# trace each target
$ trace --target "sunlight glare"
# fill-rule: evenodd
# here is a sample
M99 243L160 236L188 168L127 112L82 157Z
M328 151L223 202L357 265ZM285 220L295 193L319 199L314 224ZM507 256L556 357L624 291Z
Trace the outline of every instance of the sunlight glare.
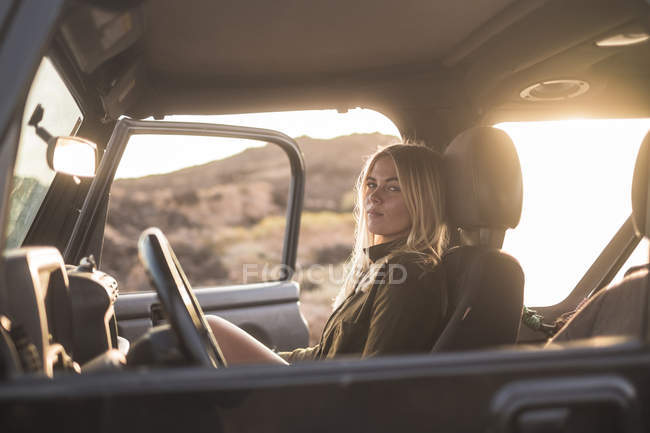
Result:
M52 159L52 165L56 171L82 177L93 177L95 174L95 160L96 156L95 145L87 142L86 140L76 137L64 137L57 140Z
M552 305L564 299L631 213L630 193L633 169L638 149L645 134L650 127L650 119L616 119L612 120L578 120L508 123L494 125L509 134L516 146L522 167L524 186L523 212L519 226L507 233L503 249L519 260L526 276L525 304L531 306ZM648 262L648 253L641 248L636 253L637 264Z

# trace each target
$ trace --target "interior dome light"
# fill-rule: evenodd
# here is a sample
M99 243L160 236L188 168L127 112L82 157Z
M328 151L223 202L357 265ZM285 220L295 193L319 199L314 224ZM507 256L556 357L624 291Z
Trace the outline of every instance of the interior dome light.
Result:
M600 47L616 47L632 45L641 43L646 41L650 39L650 34L643 32L635 32L633 33L624 33L618 34L596 41L596 45Z
M567 79L560 79L541 82L536 83L526 88L520 92L520 97L525 100L532 101L555 101L564 100L576 97L588 91L590 86L587 82L581 80Z

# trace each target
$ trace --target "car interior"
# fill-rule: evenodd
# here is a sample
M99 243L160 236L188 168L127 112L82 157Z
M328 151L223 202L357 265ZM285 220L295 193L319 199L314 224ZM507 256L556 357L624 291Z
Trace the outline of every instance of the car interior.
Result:
M530 366L546 355L561 363L564 356L596 357L640 348L650 332L650 282L647 265L632 269L622 281L612 281L642 237L650 237L649 182L650 135L646 135L637 159L632 186L632 214L564 301L547 307L524 306L525 268L501 249L505 238L519 224L524 196L522 168L512 138L493 126L500 122L572 118L649 118L650 110L650 6L646 0L512 0L436 2L363 0L359 2L245 1L226 4L210 0L174 1L54 1L50 3L12 2L6 12L0 6L0 23L14 21L0 33L0 44L17 40L26 28L39 27L40 48L29 51L4 81L15 90L12 110L2 105L0 115L12 112L13 135L3 132L3 149L11 147L6 178L0 188L41 196L34 210L13 196L5 199L2 275L0 294L0 401L10 401L27 381L92 376L109 392L137 393L139 383L153 395L157 386L171 393L211 386L193 367L208 367L224 374L219 385L232 391L242 384L272 388L281 374L267 370L224 373L227 363L205 319L207 293L195 292L163 231L153 228L140 235L138 253L155 293L121 295L119 278L102 270L102 249L111 184L129 136L147 132L253 136L278 144L289 156L292 175L283 260L295 269L305 172L301 151L293 139L274 131L194 125L165 121L165 116L230 114L298 110L371 108L391 118L405 140L416 140L444 153L450 225L455 229L452 245L443 257L450 289L449 322L429 353L409 358L326 362L324 366L295 366L292 385L323 384L331 377L341 388L349 385L342 372L390 379L390 367L417 374L432 362L436 377L455 368L471 368L471 361L519 372L513 364L519 355ZM57 125L58 111L46 103L27 113L27 96L43 58L51 62L82 113L72 125ZM47 159L38 162L51 172L45 191L18 178L12 167L20 162L21 124L47 152ZM297 306L299 290L289 271L277 282L285 292L271 304L290 299ZM90 172L67 166L57 157L66 151L85 154ZM23 221L30 212L33 219L15 246L7 220ZM103 373L150 374L133 381L101 382ZM91 381L73 387L79 398L93 392ZM178 367L179 375L166 380L161 367ZM564 325L554 321L579 307ZM66 395L62 385L48 396ZM297 393L288 401L302 407ZM571 248L571 239L561 239L564 248ZM233 402L232 414L244 416Z

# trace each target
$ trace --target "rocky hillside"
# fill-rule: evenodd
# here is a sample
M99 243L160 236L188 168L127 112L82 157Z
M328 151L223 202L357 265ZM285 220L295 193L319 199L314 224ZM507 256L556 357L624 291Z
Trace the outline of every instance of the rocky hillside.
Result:
M146 227L158 226L166 233L189 276L195 286L242 282L242 268L244 263L275 264L280 262L290 171L286 156L274 145L252 148L228 158L166 174L134 179L117 180L112 186L108 225L106 231L102 268L118 277L123 291L150 289L138 263L136 245L139 233ZM352 202L352 187L366 156L381 146L395 142L397 138L378 134L357 134L328 140L301 137L296 140L304 153L307 177L304 210L300 235L299 262L303 266L315 263L340 263L346 258L352 241L353 223L350 213Z

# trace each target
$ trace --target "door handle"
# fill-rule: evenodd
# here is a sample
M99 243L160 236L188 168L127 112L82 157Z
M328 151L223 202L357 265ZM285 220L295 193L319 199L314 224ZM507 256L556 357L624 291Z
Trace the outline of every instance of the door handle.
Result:
M611 431L638 432L642 431L636 390L630 382L618 375L600 376L561 377L519 381L508 384L498 391L492 401L491 410L495 432L519 432L523 433L552 432L586 432Z

